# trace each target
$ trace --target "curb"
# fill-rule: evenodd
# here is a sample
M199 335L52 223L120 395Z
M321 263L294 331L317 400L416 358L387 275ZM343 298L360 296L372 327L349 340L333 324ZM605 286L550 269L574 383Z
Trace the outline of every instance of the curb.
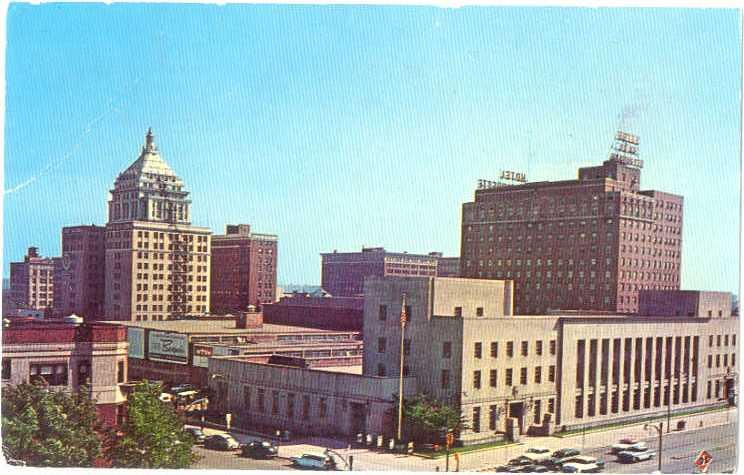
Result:
M479 448L463 452L450 452L450 456L452 456L456 453L461 457L481 452L494 450L498 450L503 448L507 448L524 445L524 442L514 442L512 443L496 446ZM430 460L439 460L446 457L446 454L436 455L438 456L432 456L415 452L411 455Z

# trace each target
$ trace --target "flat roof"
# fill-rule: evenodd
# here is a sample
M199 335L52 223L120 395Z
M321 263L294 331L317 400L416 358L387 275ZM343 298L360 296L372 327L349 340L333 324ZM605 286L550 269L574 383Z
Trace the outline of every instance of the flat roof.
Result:
M265 350L289 348L298 350L327 349L340 349L353 347L357 347L363 344L363 340L350 340L322 341L305 342L301 341L261 341L253 343L199 342L194 343L199 346L221 347L234 349L257 350Z
M699 323L702 321L734 319L739 318L734 316L728 317L720 317L714 318L710 317L694 316L660 315L648 316L632 314L558 314L554 315L521 315L490 317L454 317L450 315L434 315L438 318L457 318L469 321L483 321L487 322L502 321L537 320L560 320L571 323L591 321L598 323L632 323L655 322Z
M203 319L199 320L175 320L153 321L106 321L101 323L115 323L130 327L136 327L155 330L194 334L237 334L294 333L335 334L360 333L356 331L333 331L307 327L271 324L265 323L259 328L236 328L235 319Z
M311 367L311 369L319 370L323 371L339 373L352 374L362 375L362 365L349 365L345 366L319 366Z

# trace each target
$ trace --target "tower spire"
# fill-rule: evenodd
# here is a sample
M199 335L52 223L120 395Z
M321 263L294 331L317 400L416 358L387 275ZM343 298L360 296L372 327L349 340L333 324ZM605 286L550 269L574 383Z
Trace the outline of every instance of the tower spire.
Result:
M145 151L151 151L156 149L154 142L154 136L152 132L152 128L150 126L146 135Z

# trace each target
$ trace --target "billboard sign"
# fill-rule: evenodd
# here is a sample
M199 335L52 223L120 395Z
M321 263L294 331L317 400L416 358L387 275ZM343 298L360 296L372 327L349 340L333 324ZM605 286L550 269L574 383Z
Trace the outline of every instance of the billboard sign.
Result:
M213 355L213 347L205 345L193 345L193 366L208 368L208 358Z
M128 357L132 358L143 359L145 358L144 343L144 329L137 327L130 327L127 329L128 349Z
M188 360L188 343L187 336L182 334L158 331L150 331L148 334L148 359L155 361L160 361L187 364Z

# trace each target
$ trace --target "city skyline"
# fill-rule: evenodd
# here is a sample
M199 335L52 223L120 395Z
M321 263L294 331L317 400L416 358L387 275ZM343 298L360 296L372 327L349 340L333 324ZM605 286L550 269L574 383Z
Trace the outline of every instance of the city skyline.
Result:
M278 282L320 283L320 252L355 251L364 245L423 254L433 251L459 256L462 203L472 200L478 178L497 179L502 169L524 171L530 181L574 179L578 168L604 162L618 124L641 136L640 151L645 164L641 186L685 195L685 210L682 241L682 288L738 292L740 71L738 15L735 10L618 10L493 8L448 10L422 7L322 7L127 5L12 5L8 12L5 192L4 272L33 245L46 257L59 256L61 227L106 222L106 196L119 172L136 158L145 131L152 125L164 160L182 177L195 205L192 222L220 234L227 223L246 223L280 237ZM564 63L561 52L572 46L576 60ZM213 37L223 40L217 48L200 41ZM718 232L730 223L732 232Z

